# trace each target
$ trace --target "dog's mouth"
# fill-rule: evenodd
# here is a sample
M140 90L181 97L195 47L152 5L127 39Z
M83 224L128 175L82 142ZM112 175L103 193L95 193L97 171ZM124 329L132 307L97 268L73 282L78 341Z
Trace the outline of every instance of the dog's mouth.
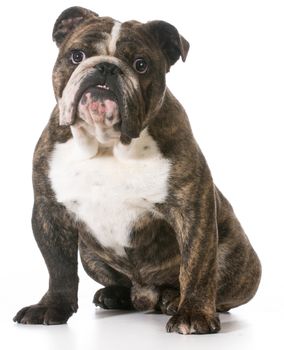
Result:
M117 130L121 120L119 109L119 105L118 100L115 94L108 84L98 84L97 85L89 87L83 92L79 101L78 106L78 114L80 118L92 126L99 126L104 129L116 126L115 129Z

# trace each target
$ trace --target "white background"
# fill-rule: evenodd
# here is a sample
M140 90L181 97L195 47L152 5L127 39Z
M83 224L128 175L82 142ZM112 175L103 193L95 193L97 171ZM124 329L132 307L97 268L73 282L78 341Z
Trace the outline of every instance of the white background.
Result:
M1 277L0 347L7 349L111 349L118 346L127 349L157 348L200 349L210 348L231 349L281 348L283 342L280 337L283 326L282 314L284 310L283 253L283 177L284 57L284 3L280 0L259 0L133 1L45 1L19 0L2 3L0 24L1 134L0 138L1 166L1 253L0 257ZM13 324L12 318L19 308L37 302L46 290L48 278L45 266L32 235L30 220L32 205L31 166L33 149L55 103L52 90L51 75L57 49L51 38L52 27L59 13L71 5L81 5L123 21L130 19L144 20L162 19L173 23L192 45L186 63L178 62L172 69L168 79L168 85L187 110L194 133L209 163L216 183L230 200L263 264L263 279L257 296L248 304L220 317L224 326L218 335L184 336L166 333L164 327L168 318L161 315L111 312L95 309L91 302L93 294L98 287L80 268L80 309L66 326L25 326Z

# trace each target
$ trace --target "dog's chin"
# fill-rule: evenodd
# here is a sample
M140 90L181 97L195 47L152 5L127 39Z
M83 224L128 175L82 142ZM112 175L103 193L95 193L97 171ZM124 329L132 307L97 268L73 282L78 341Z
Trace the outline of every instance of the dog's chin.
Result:
M121 125L121 121L118 104L114 94L105 86L96 86L88 89L83 93L78 104L77 112L79 117L76 124L82 126L87 130L89 134L96 138L98 142L106 146L114 144L121 137L120 129Z
M121 132L120 131L115 129L116 125L115 125L111 127L104 127L99 123L92 122L90 123L84 120L80 117L79 116L73 126L73 128L79 129L82 130L88 139L92 138L98 142L100 144L106 147L114 146L117 142L119 142L121 136Z
M121 134L121 133L116 131L112 128L103 129L99 126L95 126L94 129L95 136L98 142L105 146L112 146L118 142L120 138Z

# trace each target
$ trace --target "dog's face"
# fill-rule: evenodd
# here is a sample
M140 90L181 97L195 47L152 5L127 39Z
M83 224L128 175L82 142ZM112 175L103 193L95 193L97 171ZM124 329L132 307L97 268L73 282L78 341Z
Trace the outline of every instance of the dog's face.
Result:
M134 21L120 23L108 17L100 17L93 12L79 7L73 7L64 11L56 21L53 32L53 37L60 49L59 55L54 68L53 77L54 88L60 111L60 125L71 125L79 121L83 121L94 128L96 137L100 143L105 143L114 138L119 138L126 143L139 136L140 132L147 124L149 118L154 117L162 105L166 87L165 82L165 74L181 56L184 62L190 45L171 24L160 21L154 21L144 24Z

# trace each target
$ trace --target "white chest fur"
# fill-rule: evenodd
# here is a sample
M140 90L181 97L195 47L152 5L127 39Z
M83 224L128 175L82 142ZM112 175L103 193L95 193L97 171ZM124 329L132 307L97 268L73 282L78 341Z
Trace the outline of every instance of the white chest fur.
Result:
M145 128L138 139L132 140L131 144L127 146L118 143L111 152L88 159L84 158L78 150L74 137L64 144L56 144L50 162L50 178L52 187L55 192L58 202L63 203L77 218L85 223L94 237L104 246L114 249L119 254L124 254L124 247L129 245L129 234L134 223L147 211L153 210L154 203L162 203L167 195L167 186L170 167L170 162L162 156L154 140Z

